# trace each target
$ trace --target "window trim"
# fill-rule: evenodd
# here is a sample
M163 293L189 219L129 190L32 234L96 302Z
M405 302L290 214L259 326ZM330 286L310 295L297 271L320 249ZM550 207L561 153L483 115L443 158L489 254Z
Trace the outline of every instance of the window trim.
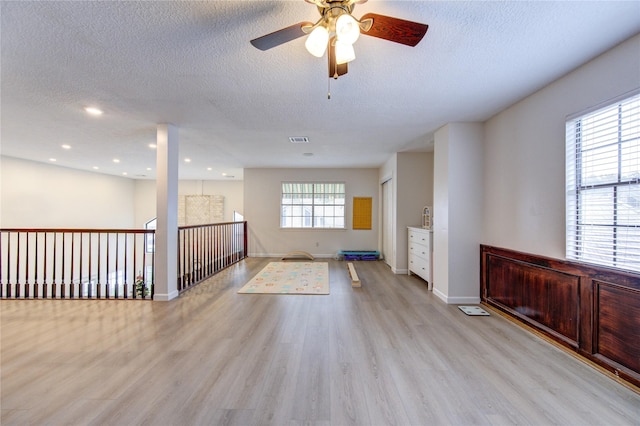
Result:
M145 253L155 253L155 233L151 234L145 233ZM157 217L155 217L144 223L144 230L155 230L157 225ZM150 225L153 224L153 227Z
M640 223L628 223L628 216L619 217L622 200L620 191L633 185L640 185L640 179L636 177L623 178L624 160L623 154L624 144L635 141L640 144L640 136L629 139L623 139L623 126L640 124L640 118L636 115L627 123L623 123L622 104L640 101L640 89L636 89L580 112L566 117L566 134L565 145L566 149L565 190L566 226L565 231L565 255L568 260L608 267L623 271L640 272L640 266L633 268L635 256L640 255L640 250L635 243L633 236L622 239L617 232L621 229L640 229ZM606 165L615 165L617 174L616 179L606 182L589 182L583 174L584 162L584 155L594 151L615 146L614 160ZM605 123L615 125L611 141L583 148L583 119L591 119L600 112L604 114L610 113L614 118ZM598 204L584 208L584 197L600 189L611 189L611 201L604 205L611 208L611 223L598 223L597 217L594 223L588 223L583 219L589 214L599 214ZM598 250L598 239L592 240L588 246L584 244L583 237L588 229L594 226L604 229L611 226L612 230L610 238L611 248L610 252ZM595 166L608 154L604 153L597 157L592 157L587 161ZM595 133L603 127L599 124L600 128L596 127L588 130ZM622 241L626 243L619 249L618 244ZM590 247L596 251L589 252ZM597 259L598 255L604 259Z
M317 181L281 181L280 188L280 200L279 205L280 209L279 218L279 228L282 230L292 231L293 230L315 230L330 231L343 230L347 229L347 225L346 221L347 217L347 196L346 183L343 181ZM284 186L287 184L296 184L313 185L315 191L315 185L327 184L336 185L342 185L343 191L342 193L335 192L331 194L341 194L344 196L344 200L343 204L325 204L315 205L315 192L313 192L311 198L312 201L310 205L312 213L310 219L311 226L283 226L283 213L286 205L283 204L284 196ZM342 222L342 226L332 227L323 227L315 226L315 218L313 214L315 206L341 206L343 211ZM329 216L332 217L341 217L339 216Z

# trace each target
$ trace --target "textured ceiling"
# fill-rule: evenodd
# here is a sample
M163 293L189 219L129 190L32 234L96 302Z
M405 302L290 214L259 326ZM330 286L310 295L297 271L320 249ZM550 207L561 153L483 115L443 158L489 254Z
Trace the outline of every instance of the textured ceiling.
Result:
M1 1L1 155L46 162L55 157L57 165L118 175L124 172L131 178L154 178L155 152L147 146L155 141L157 123L170 122L179 128L180 156L193 161L179 164L181 179L222 179L223 172L241 179L243 167L378 167L394 152L432 150L432 133L446 122L483 120L640 31L640 1L371 1L355 7L354 17L371 12L429 24L429 30L423 41L414 48L363 35L355 44L357 59L349 65L349 73L337 80L328 80L326 58L316 58L305 52L304 37L264 52L253 48L249 40L301 21L316 21L319 16L316 7L301 0L291 1L100 1ZM87 117L82 108L92 104L105 110L101 117ZM309 136L310 144L290 144L288 136Z

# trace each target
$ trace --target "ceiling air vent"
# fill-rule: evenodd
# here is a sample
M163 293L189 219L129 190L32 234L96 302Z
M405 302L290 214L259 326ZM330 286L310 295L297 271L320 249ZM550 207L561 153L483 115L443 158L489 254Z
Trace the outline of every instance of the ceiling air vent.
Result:
M308 143L310 142L308 137L304 137L298 136L300 137L289 137L290 142L293 143Z

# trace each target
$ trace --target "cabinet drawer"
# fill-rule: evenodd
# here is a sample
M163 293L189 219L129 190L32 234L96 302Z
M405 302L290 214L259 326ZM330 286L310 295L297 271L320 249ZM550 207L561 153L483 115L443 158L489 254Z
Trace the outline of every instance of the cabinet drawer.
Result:
M414 227L408 227L408 254L407 258L408 264L408 275L415 274L427 282L429 290L433 289L432 276L432 231Z
M418 232L411 232L410 230L409 235L409 242L413 242L425 245L428 245L429 241L429 235L428 233Z
M427 260L419 257L412 256L409 260L409 270L414 273L418 275L427 281L430 279L429 274L429 264Z
M425 260L429 259L429 251L428 246L424 245L414 242L410 242L409 247L409 254L408 252L409 258L410 258L414 256L419 257Z

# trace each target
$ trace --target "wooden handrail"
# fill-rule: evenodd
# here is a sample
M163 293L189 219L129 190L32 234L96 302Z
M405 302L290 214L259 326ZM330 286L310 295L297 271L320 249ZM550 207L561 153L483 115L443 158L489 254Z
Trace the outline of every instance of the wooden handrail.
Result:
M94 298L138 299L151 300L153 296L155 257L155 230L135 229L77 228L0 228L0 299L66 298L75 299ZM177 286L180 291L184 291L225 268L245 258L247 254L247 222L225 222L214 224L183 226L178 228L178 269Z
M153 253L146 253L146 236L155 234L155 230L125 229L47 228L1 228L0 233L0 298L24 299L43 298L82 299L86 298L151 299L153 294Z
M178 290L182 292L187 290L231 265L245 258L247 253L247 221L242 222L228 222L204 225L183 226L179 227L178 238Z

